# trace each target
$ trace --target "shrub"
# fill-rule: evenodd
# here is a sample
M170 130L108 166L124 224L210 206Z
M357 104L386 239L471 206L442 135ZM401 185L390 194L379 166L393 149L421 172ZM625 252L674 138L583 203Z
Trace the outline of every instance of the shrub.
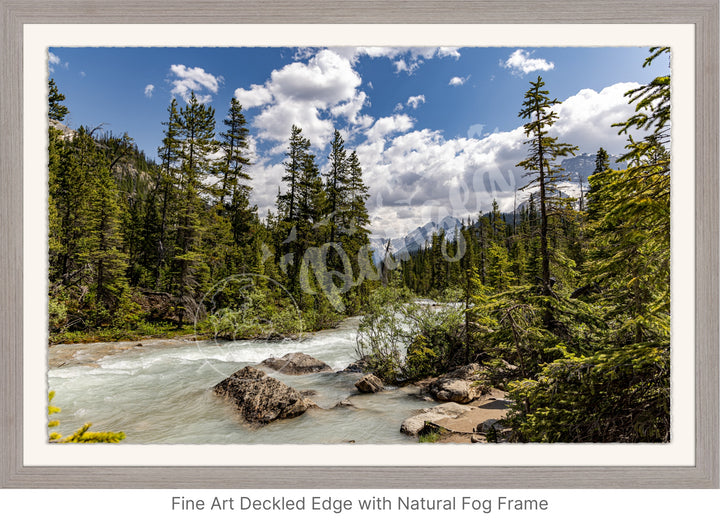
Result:
M394 383L421 378L442 373L454 365L462 364L463 330L463 309L457 305L447 305L439 308L402 300L400 291L390 288L381 288L374 292L368 312L360 323L357 339L357 353L366 363L369 370L385 382Z

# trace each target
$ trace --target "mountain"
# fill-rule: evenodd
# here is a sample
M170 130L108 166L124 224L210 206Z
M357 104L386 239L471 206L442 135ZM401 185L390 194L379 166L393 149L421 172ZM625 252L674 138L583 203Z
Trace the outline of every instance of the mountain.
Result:
M379 237L371 237L370 239L373 250L373 260L377 265L384 257L388 241L390 241L390 252L395 259L405 260L408 254L416 252L425 246L431 239L434 234L444 231L448 240L450 241L454 240L456 226L459 230L461 226L461 221L455 217L447 216L438 223L431 221L420 227L413 230L403 237L391 239Z
M583 184L588 184L588 176L592 174L595 169L596 154L583 153L574 157L565 158L561 163L561 167L565 170L565 175L568 176L572 183L578 183L578 177L582 180ZM626 162L619 162L620 155L609 155L610 168L616 170L627 168Z
M390 241L390 252L395 259L406 260L408 255L416 252L425 246L427 242L431 240L433 234L444 231L448 240L453 242L456 228L461 229L461 220L451 216L447 216L438 223L431 221L424 225L413 230L403 237L393 238L371 237L370 239L373 250L373 260L377 265L384 257L388 241ZM561 166L565 171L571 183L576 184L581 179L587 192L588 178L595 169L596 154L583 153L574 157L566 158L561 162ZM610 169L626 169L626 162L619 162L620 155L609 155ZM507 224L512 224L513 218L513 211L502 213L503 218ZM516 211L520 214L528 205L528 200L518 204ZM569 197L566 193L560 192L561 197ZM484 215L489 216L490 212Z

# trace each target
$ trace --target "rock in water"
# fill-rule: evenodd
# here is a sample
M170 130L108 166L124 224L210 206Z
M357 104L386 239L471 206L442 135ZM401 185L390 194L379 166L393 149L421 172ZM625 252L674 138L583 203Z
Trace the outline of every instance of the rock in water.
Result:
M436 423L441 420L449 418L455 418L472 410L474 408L450 402L442 404L435 407L423 409L420 413L405 420L401 426L401 432L411 435L417 435L424 427L426 422Z
M248 366L236 372L226 379L214 386L215 393L234 402L239 413L248 422L265 424L275 420L293 418L302 414L314 404L305 398L297 391L274 378L267 376L264 372Z
M354 385L360 392L365 393L374 393L383 390L384 386L382 381L377 377L372 374L369 374L364 376L358 381Z
M367 365L367 356L365 356L350 364L344 369L337 372L338 373L364 373L365 369Z
M333 370L325 363L313 357L303 353L298 352L296 353L289 353L280 358L267 358L259 364L288 375L301 375L320 372L328 372Z
M459 403L466 404L478 398L485 392L482 386L475 384L477 380L477 373L481 370L478 364L473 363L452 371L440 377L428 385L427 390L430 395L439 401Z

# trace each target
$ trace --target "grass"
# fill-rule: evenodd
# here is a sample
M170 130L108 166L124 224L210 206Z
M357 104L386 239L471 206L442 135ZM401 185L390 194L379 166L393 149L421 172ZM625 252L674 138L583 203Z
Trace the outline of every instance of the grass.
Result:
M434 443L438 442L441 436L439 432L432 431L425 434L419 436L419 443Z
M110 327L87 331L74 331L51 334L49 338L49 344L70 344L121 341L132 341L153 338L173 338L195 334L195 326L187 324L180 327L171 323L153 323L143 322L134 328L122 328Z

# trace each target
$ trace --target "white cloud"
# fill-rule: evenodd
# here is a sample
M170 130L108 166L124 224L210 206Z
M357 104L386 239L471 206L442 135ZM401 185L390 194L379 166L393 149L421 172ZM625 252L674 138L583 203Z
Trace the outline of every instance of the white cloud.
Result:
M612 128L612 124L627 120L633 113L633 108L623 93L640 86L631 82L611 85L598 92L591 89L584 89L567 99L555 109L558 115L558 119L552 129L565 142L582 146L582 151L593 153L602 147L611 153L621 153L626 143L627 135L617 135L617 128Z
M460 54L458 50L460 48L452 47L440 47L437 52L438 56L445 57L460 58Z
M390 59L395 67L396 73L405 72L412 75L421 65L425 60L429 60L433 58L444 58L448 57L457 59L461 56L458 48L454 47L387 47L377 46L375 47L334 47L330 49L337 54L345 58L353 64L362 56L367 56L373 58L377 58L384 57Z
M413 60L408 62L404 59L400 59L394 62L396 73L406 72L410 75L416 71L419 67L423 60Z
M150 98L152 97L155 86L152 84L147 84L144 89L144 93L146 97Z
M276 141L282 143L287 140L292 124L302 128L303 134L316 147L324 147L331 137L336 125L333 119L344 118L351 127L348 134L372 125L372 119L362 114L362 110L368 103L367 93L359 90L362 80L360 76L353 68L350 60L332 50L322 49L306 62L294 62L272 72L269 80L263 85L253 85L248 89L239 88L234 93L244 107L261 107L260 113L253 119L253 125L259 129L259 137L264 140Z
M451 78L449 82L450 87L451 86L460 86L464 84L470 77L470 75L466 76L468 77L460 77L456 76Z
M421 94L420 95L414 96L409 97L406 103L407 105L408 106L414 108L412 109L417 109L417 108L420 104L425 103L425 96Z
M336 117L341 116L346 118L349 123L354 124L360 124L362 119L366 122L368 120L358 116L367 102L367 94L360 90L345 103L343 103L331 108L331 114Z
M334 128L339 127L348 144L351 136L372 195L368 202L374 235L397 236L431 220L438 220L448 215L464 218L490 209L494 198L506 212L512 208L515 190L528 182L517 164L527 156L526 138L523 127L483 134L483 124L470 126L467 137L445 139L439 130L415 129L416 122L407 114L398 113L375 119L362 113L370 98L360 88L362 82L351 61L354 51L340 54L332 50L321 50L306 63L294 63L274 72L264 85L237 90L235 94L244 97L243 105L259 107L260 111L253 123L258 130L257 139L277 142L272 154L285 151L291 124L298 124L314 145L323 147L329 142ZM580 146L579 152L593 153L601 146L611 153L621 153L626 141L611 124L624 120L633 112L623 94L637 84L616 84L600 91L582 90L555 108L559 118L551 130L558 140ZM254 199L262 211L273 208L283 172L282 163L259 158L253 168ZM371 48L368 55L401 57L395 48ZM415 95L399 106L415 107L424 101L423 95ZM336 119L344 119L344 128L335 123Z
M197 100L201 103L209 103L212 99L212 95L201 93L204 89L213 93L217 93L219 86L223 81L223 77L212 75L200 67L188 68L186 65L176 64L171 66L170 70L178 78L172 81L174 87L171 91L174 95L178 95L187 102L190 100L191 92L195 93Z
M512 74L521 76L534 71L547 71L554 68L554 63L548 61L540 58L531 58L530 53L522 49L516 49L502 65L506 68L511 70Z
M407 131L413 127L414 123L410 117L404 114L399 115L395 115L378 119L370 129L365 132L366 135L369 142L375 142L383 139L387 136L395 133Z
M69 69L69 62L62 62L59 56L50 51L48 53L48 68L50 72L55 72L55 66L60 66L65 69Z
M481 137L483 124L472 126L467 138L445 139L439 131L412 129L412 122L405 114L378 119L366 134L367 139L357 150L371 195L368 205L373 221L373 235L395 237L431 220L438 221L448 214L460 218L477 215L478 211L488 211L494 198L505 212L512 209L516 189L529 182L517 164L527 156L526 137L522 125L509 131L491 133ZM622 83L610 86L598 92L588 89L582 90L554 108L559 117L551 131L560 141L579 146L579 153L594 153L601 146L611 153L621 153L626 142L626 136L619 136L611 124L627 119L633 111L623 94L638 84ZM527 198L521 193L517 199Z
M252 203L258 206L258 211L261 217L266 217L269 209L275 214L275 207L278 189L282 184L282 177L284 173L284 167L281 163L275 164L271 164L266 161L261 159L251 167L252 184Z
M263 86L253 84L249 90L241 88L236 89L234 93L235 98L237 98L240 103L245 109L264 105L270 103L273 97L269 89Z

